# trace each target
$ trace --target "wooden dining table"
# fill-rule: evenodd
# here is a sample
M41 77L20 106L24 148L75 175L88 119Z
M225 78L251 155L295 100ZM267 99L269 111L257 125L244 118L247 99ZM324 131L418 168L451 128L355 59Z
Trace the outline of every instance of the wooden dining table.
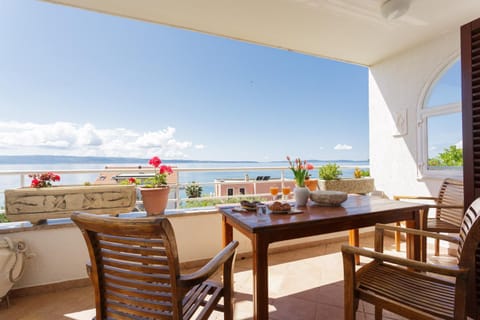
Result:
M250 239L252 244L253 276L253 302L254 308L253 319L268 319L268 248L270 243L287 240L365 227L373 226L377 223L390 223L400 221L406 221L407 227L420 228L420 212L426 208L421 204L389 200L377 197L349 195L347 200L339 206L320 206L310 202L306 206L296 208L303 212L292 214L268 214L260 219L255 212L238 212L237 207L219 207L222 217L222 240L224 246L233 240L233 227ZM407 258L420 260L420 237L409 235L407 239Z

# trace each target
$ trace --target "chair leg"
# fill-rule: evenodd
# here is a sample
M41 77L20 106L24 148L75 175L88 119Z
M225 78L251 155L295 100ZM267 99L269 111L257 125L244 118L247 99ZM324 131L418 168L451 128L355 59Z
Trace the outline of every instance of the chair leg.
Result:
M421 253L421 260L422 262L426 262L427 252L427 238L425 237L421 237L421 249L420 247Z
M395 248L398 253L400 250L400 241L401 235L399 231L395 231ZM400 222L396 222L396 226L398 227L400 226Z
M234 292L233 288L234 276L234 265L236 254L234 254L230 259L225 262L223 268L224 300L224 320L233 320L234 316Z
M439 239L435 239L435 256L439 256L440 246L440 241Z
M382 318L383 308L379 307L380 306L375 306L375 320L382 320Z
M355 258L353 254L348 254L342 251L343 262L344 272L344 320L355 320L356 315L356 311L359 303L358 298L355 294Z

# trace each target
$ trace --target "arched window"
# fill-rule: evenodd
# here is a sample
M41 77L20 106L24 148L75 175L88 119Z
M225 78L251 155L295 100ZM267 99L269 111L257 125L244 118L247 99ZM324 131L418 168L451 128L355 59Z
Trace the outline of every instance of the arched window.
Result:
M441 71L439 75L428 90L421 108L418 113L419 133L419 150L418 165L421 176L444 177L460 176L463 174L462 141L461 91L461 73L460 62L458 59Z

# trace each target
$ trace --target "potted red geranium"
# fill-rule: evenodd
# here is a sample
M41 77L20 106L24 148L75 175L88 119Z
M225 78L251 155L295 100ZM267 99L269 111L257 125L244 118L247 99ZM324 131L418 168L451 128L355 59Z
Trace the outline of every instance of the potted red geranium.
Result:
M164 213L168 203L168 197L170 190L170 188L167 183L167 176L173 173L172 167L165 165L161 165L162 162L159 157L155 156L149 160L149 164L154 167L154 176L146 180L140 188L144 207L148 215L159 215Z

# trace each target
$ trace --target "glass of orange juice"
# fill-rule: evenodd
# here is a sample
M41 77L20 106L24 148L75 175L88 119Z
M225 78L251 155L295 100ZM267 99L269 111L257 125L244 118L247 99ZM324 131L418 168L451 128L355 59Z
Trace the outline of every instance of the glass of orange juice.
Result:
M271 186L270 188L270 192L272 196L273 200L274 202L275 200L276 195L279 193L279 188L276 186Z
M285 185L282 189L282 192L284 196L284 199L287 200L289 195L291 191L290 187L286 186Z

